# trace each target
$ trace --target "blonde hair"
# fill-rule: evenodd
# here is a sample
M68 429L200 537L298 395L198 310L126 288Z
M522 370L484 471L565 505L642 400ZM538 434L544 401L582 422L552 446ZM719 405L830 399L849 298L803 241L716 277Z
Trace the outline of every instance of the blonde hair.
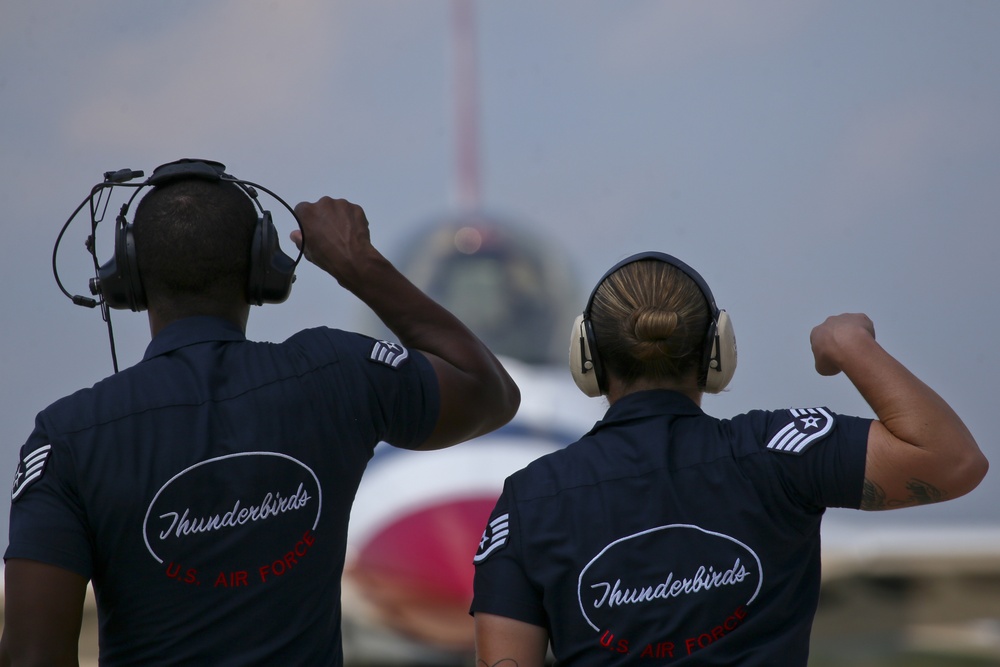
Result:
M710 316L708 303L697 284L680 269L658 259L646 259L627 264L603 281L595 293L590 314L598 354L605 369L628 385L639 379L678 379L696 368L700 373Z

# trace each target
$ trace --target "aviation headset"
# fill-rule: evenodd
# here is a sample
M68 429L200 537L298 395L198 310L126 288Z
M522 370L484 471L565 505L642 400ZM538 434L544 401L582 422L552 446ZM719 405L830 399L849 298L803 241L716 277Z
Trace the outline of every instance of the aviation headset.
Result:
M704 343L702 357L699 367L698 385L709 393L719 393L728 385L735 371L737 359L735 336L730 319L726 311L719 309L707 284L697 272L682 261L664 253L650 251L633 255L617 263L601 277L591 294L581 315L577 317L571 329L569 359L570 371L577 385L587 396L598 397L607 391L607 380L597 349L597 343L590 317L593 303L596 293L605 280L624 266L638 261L650 259L661 261L678 269L694 281L706 300L710 311L710 320Z
M295 276L295 270L303 255L302 248L294 260L280 249L277 234L270 212L264 209L257 197L257 190L263 190L289 211L302 231L301 223L290 205L270 190L258 184L235 178L227 173L222 163L206 160L182 159L156 167L150 177L139 183L128 182L145 175L142 171L127 169L105 172L103 182L92 187L90 194L74 211L63 226L55 242L52 259L54 277L60 290L76 304L91 308L101 305L103 318L108 322L114 364L117 371L109 309L130 309L137 312L147 308L146 296L136 262L132 223L127 220L128 209L141 190L183 180L201 180L232 183L248 196L260 212L253 231L246 300L251 304L280 303L288 299ZM57 268L57 257L60 243L70 224L84 206L89 205L92 230L85 245L93 258L96 276L89 281L90 292L101 300L72 294L62 285ZM102 221L110 200L110 191L116 187L135 188L134 192L122 206L116 219L114 256L104 264L98 265L95 243L97 225ZM102 206L106 189L109 193Z

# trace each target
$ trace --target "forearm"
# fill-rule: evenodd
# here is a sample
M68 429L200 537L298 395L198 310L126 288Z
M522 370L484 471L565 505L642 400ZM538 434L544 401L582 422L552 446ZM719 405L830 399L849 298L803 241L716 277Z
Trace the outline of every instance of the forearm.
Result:
M499 427L511 419L518 408L520 396L516 385L493 354L461 321L418 289L373 247L362 261L358 261L350 273L341 272L339 282L368 305L404 346L427 355L438 376L442 402L442 414L435 430L425 448L444 446L475 437ZM478 410L469 410L469 406L477 406Z
M544 628L501 616L476 612L475 620L476 667L544 667L548 644L548 633Z
M842 369L879 418L869 437L870 450L866 466L866 495L867 509L881 509L940 501L960 496L974 489L985 473L987 463L974 438L962 420L944 399L884 350L872 336L854 335L844 342Z
M427 296L404 276L376 250L372 249L370 254L351 275L338 278L339 282L367 305L396 336L403 345L447 359L456 355L459 359L468 354L470 364L491 364L481 353L482 345L456 317ZM460 347L456 353L447 342L450 338Z
M0 666L23 667L43 666L57 667L78 665L78 648L87 580L79 575L57 567L25 559L11 559L6 562L5 573L4 626L0 646Z
M978 450L976 443L958 415L940 396L882 348L873 338L860 337L852 343L850 353L843 365L844 372L872 409L881 423L895 436L913 446L927 450L960 448Z

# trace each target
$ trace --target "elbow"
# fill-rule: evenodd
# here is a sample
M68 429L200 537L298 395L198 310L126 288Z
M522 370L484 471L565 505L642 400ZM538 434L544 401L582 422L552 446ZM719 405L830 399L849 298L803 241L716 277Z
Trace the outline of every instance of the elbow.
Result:
M485 435L500 428L512 420L519 409L521 397L519 387L502 369L498 375L488 376L490 380L448 387L447 393L442 393L442 401L436 426L427 440L413 449L427 450L444 448Z
M521 399L520 390L509 376L499 384L495 390L483 396L480 402L481 405L490 405L491 407L483 412L481 420L469 437L474 437L488 433L498 429L510 422L516 414L520 406Z
M985 477L989 469L989 461L979 448L974 445L966 455L957 460L953 460L947 465L948 475L947 489L948 489L947 499L954 499L968 494L978 487Z
M501 375L497 380L490 391L484 392L479 401L479 405L487 405L491 407L483 412L481 421L470 436L474 437L486 434L500 428L510 422L516 414L520 406L521 398L520 389L514 381L505 371L501 370Z
M964 495L974 490L982 482L989 470L989 462L985 455L977 448L976 452L967 458L969 459L961 466L961 487L959 495Z
M507 375L505 386L503 405L498 415L501 420L497 427L505 425L513 419L519 409L521 401L520 389L511 378Z

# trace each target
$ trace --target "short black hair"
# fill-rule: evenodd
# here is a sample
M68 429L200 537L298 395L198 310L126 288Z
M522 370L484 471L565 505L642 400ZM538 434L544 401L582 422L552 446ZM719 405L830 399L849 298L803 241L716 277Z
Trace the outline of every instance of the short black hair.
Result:
M246 300L252 237L257 220L257 211L246 193L231 182L189 179L158 186L143 197L136 210L133 229L137 267L148 299L151 303L163 300L175 303L190 301L225 301L240 298Z

